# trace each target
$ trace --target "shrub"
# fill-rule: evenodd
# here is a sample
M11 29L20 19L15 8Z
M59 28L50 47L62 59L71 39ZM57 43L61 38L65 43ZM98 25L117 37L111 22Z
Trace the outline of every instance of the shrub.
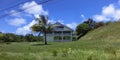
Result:
M73 36L72 41L77 41L76 37L74 37Z
M58 54L57 50L55 50L52 52L54 57L58 55Z
M54 36L54 40L62 40L62 37L60 36Z
M63 38L64 40L68 40L72 38L69 36L64 36Z
M95 24L95 28L98 28L104 26L106 24L103 22L99 22Z
M77 39L81 38L83 36L92 29L88 26L90 25L86 23L81 23L83 24L79 24L76 28L76 32L77 36L80 36L78 37L77 38Z

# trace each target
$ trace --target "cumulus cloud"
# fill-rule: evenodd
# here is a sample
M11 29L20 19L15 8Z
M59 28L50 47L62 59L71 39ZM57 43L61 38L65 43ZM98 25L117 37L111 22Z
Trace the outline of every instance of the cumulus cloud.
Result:
M22 5L21 4L21 9L25 10L26 13L31 14L32 14L36 17L38 17L38 15L48 15L48 12L44 10L43 9L42 5L37 4L35 1L31 1L33 2L28 2ZM30 9L27 9L28 8Z
M120 18L120 7L119 9L117 4L109 4L108 6L104 6L102 9L102 10L101 14L97 14L93 16L93 19L97 21L112 21L110 20L118 21ZM119 1L120 1L120 0L119 0Z
M108 16L112 16L115 12L115 6L112 4L111 4L108 6L103 7L102 12L102 14Z
M9 23L8 24L15 26L21 26L22 24L26 24L26 20L22 18L17 18L13 19L5 20Z
M17 28L16 33L17 34L25 35L26 34L31 32L31 31L30 27L35 24L37 23L34 19L33 21L29 23L29 24L22 27Z
M69 27L71 27L69 28L75 29L77 25L77 23L73 22L65 25Z
M19 7L24 10L26 11L23 11L29 15L34 15L35 18L39 17L39 15L48 15L48 12L43 9L42 5L37 4L35 1L30 1L32 2L27 2ZM29 33L32 32L30 28L30 27L36 23L38 23L34 20L33 19L30 23L24 26L17 28L16 33L16 34L20 34L24 35ZM28 8L30 9L27 9Z

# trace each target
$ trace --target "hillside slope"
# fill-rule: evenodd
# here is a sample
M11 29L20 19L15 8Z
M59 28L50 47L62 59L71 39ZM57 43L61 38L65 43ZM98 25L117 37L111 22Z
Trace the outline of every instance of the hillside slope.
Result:
M114 23L110 23L110 24L99 28L91 31L83 37L79 40L97 40L110 41L118 41L116 42L120 41L120 22L116 22Z

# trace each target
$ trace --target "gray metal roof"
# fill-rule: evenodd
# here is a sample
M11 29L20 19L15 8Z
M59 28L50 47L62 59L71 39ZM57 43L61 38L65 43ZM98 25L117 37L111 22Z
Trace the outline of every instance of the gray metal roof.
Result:
M57 22L51 25L54 26L56 28L60 27L58 26L63 26L64 27L63 31L74 31L74 30L67 26L60 23L61 22Z

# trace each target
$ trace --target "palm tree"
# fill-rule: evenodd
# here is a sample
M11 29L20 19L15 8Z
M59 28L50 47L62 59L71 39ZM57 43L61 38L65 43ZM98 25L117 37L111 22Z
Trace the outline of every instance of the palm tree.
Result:
M48 23L48 18L46 16L42 15L40 15L38 19L37 17L36 20L38 23L33 25L31 28L33 32L39 32L39 33L38 37L42 32L44 34L45 40L44 38L45 46L47 44L46 35L46 33L51 31L52 30L51 25L52 24Z

